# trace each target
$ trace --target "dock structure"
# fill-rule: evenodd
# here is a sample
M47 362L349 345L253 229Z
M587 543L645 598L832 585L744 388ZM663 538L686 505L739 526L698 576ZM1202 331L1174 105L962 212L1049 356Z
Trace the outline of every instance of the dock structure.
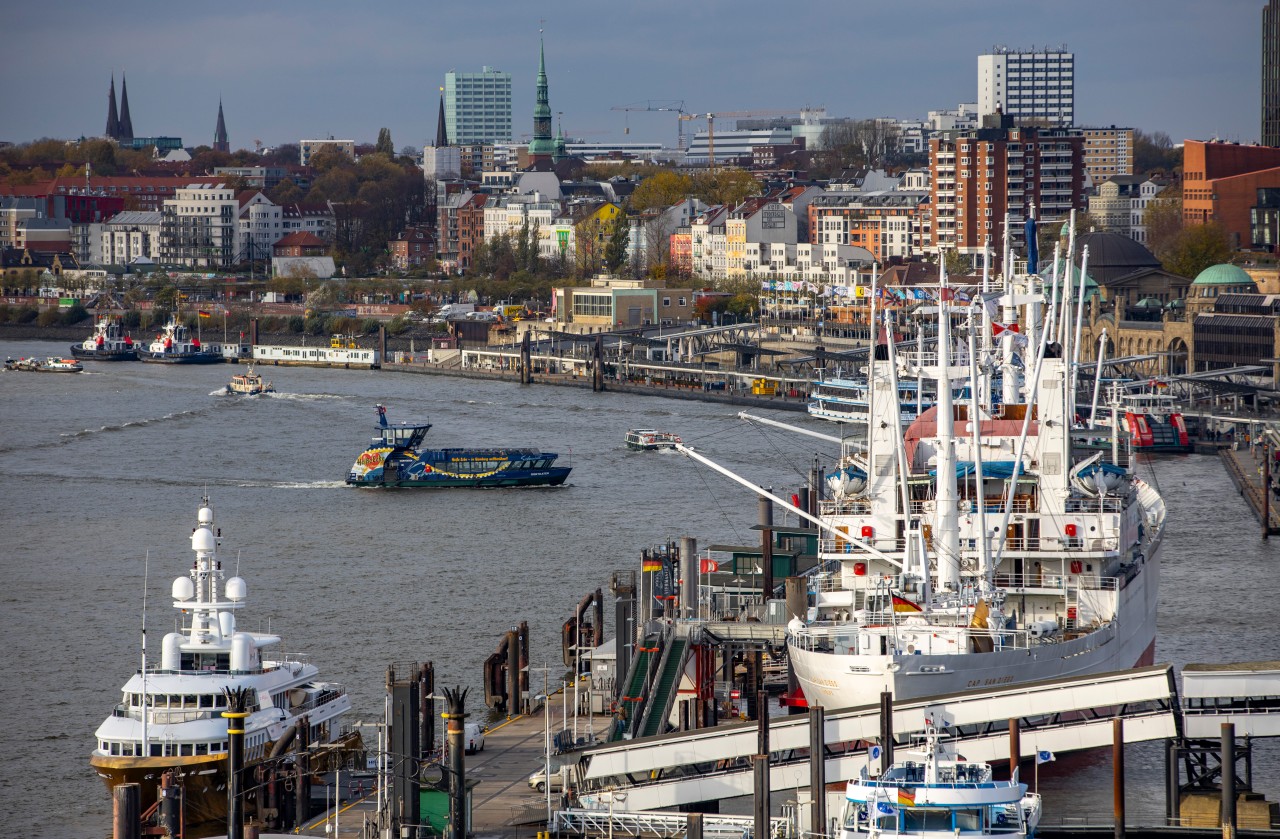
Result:
M1244 449L1224 448L1220 450L1220 457L1229 476L1261 525L1263 539L1280 532L1280 505L1270 486L1273 452L1277 450L1273 445L1248 446Z

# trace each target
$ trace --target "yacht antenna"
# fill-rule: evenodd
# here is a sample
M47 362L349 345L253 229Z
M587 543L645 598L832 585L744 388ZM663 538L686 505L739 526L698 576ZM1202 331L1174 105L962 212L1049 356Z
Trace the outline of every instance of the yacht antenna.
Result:
M979 547L979 563L985 589L990 590L993 586L993 569L990 562L989 545L989 533L986 526L985 507L985 487L981 446L981 422L977 356L977 344L974 332L975 319L971 308L970 326L968 339L970 378L970 395L969 418L972 447L975 492L974 502L977 507L977 517L980 534ZM1016 483L1020 469L1016 464L1013 478Z

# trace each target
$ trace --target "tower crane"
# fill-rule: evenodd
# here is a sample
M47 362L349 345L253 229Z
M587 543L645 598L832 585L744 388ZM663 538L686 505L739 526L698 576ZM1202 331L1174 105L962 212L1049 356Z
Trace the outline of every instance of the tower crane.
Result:
M757 110L708 113L680 113L678 119L682 121L706 118L707 122L708 134L708 170L713 172L715 167L714 146L714 119L719 118L779 117L798 115L799 109L769 110Z
M611 110L629 112L633 111L650 112L675 112L679 115L678 119L683 119L685 113L683 100L645 100L645 101L623 106L615 106ZM684 149L683 122L677 121L677 148ZM624 129L624 134L629 134L629 123Z

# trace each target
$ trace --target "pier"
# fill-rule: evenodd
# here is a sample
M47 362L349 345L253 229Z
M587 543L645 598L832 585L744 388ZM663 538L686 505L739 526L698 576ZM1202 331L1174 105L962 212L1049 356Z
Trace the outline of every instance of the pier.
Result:
M1229 476L1241 495L1246 501L1261 525L1263 539L1280 532L1280 506L1270 488L1273 452L1278 450L1272 440L1268 444L1252 446L1223 448L1218 452ZM1267 433L1266 438L1272 437L1275 433Z

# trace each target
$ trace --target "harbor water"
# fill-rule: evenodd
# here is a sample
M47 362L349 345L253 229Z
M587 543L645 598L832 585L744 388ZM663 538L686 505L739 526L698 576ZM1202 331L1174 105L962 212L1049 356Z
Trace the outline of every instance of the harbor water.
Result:
M221 558L249 586L240 626L280 633L286 652L307 655L326 679L345 682L353 695L353 721L380 719L385 668L391 662L433 660L439 684L470 686L471 709L481 711L480 664L514 623L530 621L533 665L549 664L554 688L560 677L559 628L584 593L607 585L612 570L637 568L641 549L685 535L710 543L754 544L757 503L742 487L672 452L631 452L622 443L626 428L644 426L675 432L700 451L757 483L788 492L803 480L816 452L829 459L834 447L814 439L746 425L726 405L414 374L301 368L261 368L278 392L251 398L221 394L235 367L88 363L84 374L0 373L0 552L4 570L0 628L5 676L0 685L0 748L10 759L0 778L0 814L12 835L103 837L110 831L111 798L88 764L95 729L119 700L119 689L140 663L144 594L151 660L174 622L169 585L191 565L189 535L201 496L208 493L223 534ZM1255 521L1215 458L1182 455L1142 466L1142 475L1158 484L1169 506L1156 661L1176 663L1280 659L1280 629L1274 617L1280 544L1260 542ZM573 471L565 487L503 490L359 491L343 484L351 463L373 434L376 403L386 403L390 421L432 422L427 442L442 446L514 445L556 450ZM1039 770L1048 817L1111 812L1109 754L1064 756ZM1129 820L1156 823L1163 813L1163 751L1155 744L1129 748ZM1256 745L1255 789L1280 799L1280 744ZM9 356L66 354L63 344L12 342L0 348ZM833 433L837 426L781 412L774 417Z

